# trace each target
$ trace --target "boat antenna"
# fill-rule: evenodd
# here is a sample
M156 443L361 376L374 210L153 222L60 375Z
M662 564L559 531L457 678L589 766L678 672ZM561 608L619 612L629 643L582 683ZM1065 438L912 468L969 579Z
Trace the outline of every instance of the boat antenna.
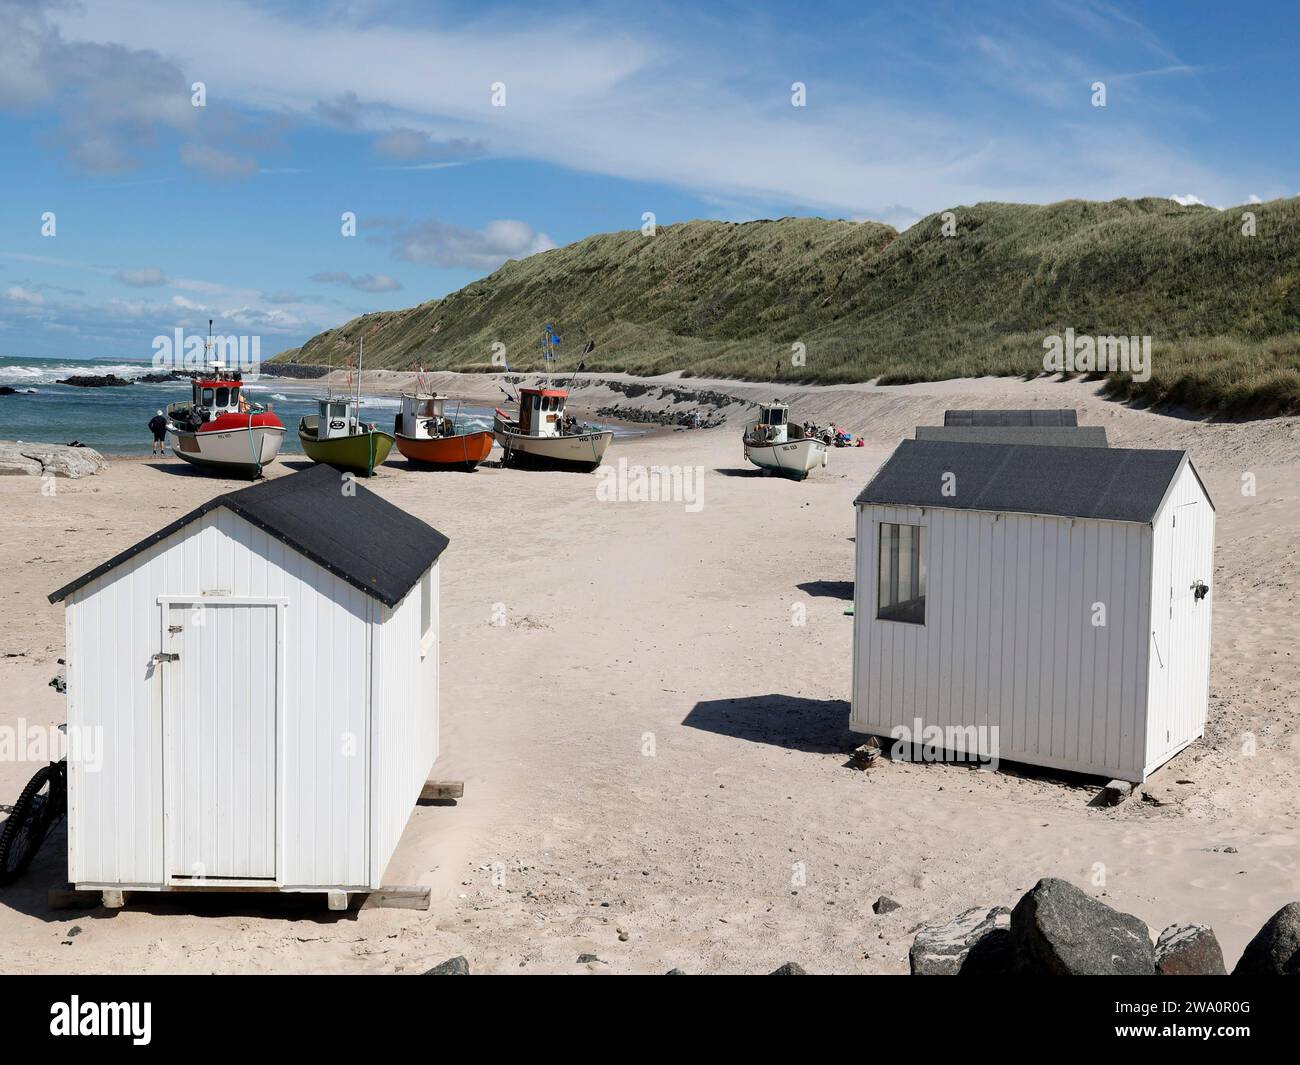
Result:
M360 414L361 410L361 381L362 365L364 353L364 335L359 340L359 349L357 369L356 397L355 416L359 429L361 422Z

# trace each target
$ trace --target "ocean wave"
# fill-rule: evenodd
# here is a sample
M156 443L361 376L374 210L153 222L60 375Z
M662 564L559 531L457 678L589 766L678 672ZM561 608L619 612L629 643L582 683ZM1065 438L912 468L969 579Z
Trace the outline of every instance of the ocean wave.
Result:
M64 378L75 376L99 376L113 374L128 380L153 372L152 366L135 363L129 364L97 363L74 363L55 365L0 365L0 383L15 386L19 384L53 384Z

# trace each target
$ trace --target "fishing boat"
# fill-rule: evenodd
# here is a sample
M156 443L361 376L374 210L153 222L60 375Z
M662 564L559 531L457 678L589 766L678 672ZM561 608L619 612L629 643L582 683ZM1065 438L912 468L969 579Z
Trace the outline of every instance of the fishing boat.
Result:
M270 408L249 402L245 397L241 371L227 369L218 361L192 381L192 400L188 403L172 403L167 408L167 442L175 456L189 463L235 475L259 477L264 467L275 460L283 444L286 428Z
M518 413L513 419L507 411L497 407L494 416L494 435L503 450L503 464L537 468L593 471L600 465L604 454L613 437L613 432L582 423L566 413L568 390L548 386L518 387L518 396L506 396L518 403ZM547 324L542 343L542 357L548 383L556 363L556 355L561 339L551 324ZM589 341L582 354L593 351L594 341ZM581 361L573 375L585 368Z
M519 387L518 392L518 415L513 418L504 410L497 408L494 415L494 436L503 449L503 464L524 467L592 471L598 467L613 436L612 430L603 430L579 422L565 411L568 394L567 389L544 387Z
M362 340L358 358L358 370L354 395L340 398L328 394L319 400L319 414L304 416L299 422L299 437L304 451L315 463L328 464L340 470L369 477L386 459L394 443L394 437L361 419L361 382L360 372L364 341Z
M490 454L494 438L493 433L487 430L460 432L453 419L445 414L447 396L434 392L419 391L415 393L403 393L401 410L395 418L394 432L397 450L414 465L424 468L472 470Z
M760 404L760 418L745 428L743 442L745 458L761 469L802 482L816 466L827 466L828 446L825 440L815 435L806 435L802 427L788 425L789 406L775 399L771 404Z

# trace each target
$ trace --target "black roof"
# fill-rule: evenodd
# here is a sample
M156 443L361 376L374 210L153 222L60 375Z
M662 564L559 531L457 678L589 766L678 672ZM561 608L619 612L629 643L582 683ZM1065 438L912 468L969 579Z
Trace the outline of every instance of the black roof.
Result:
M268 480L216 497L51 594L48 600L56 602L213 510L227 508L337 576L390 607L396 605L417 582L448 545L448 537L358 483L350 484L345 495L340 471L326 465L314 465L300 473Z
M951 426L917 426L915 433L916 440L940 440L973 443L999 443L1086 447L1107 447L1108 443L1104 426Z
M970 444L944 441L904 440L856 499L856 503L1025 513L1151 523L1187 452L1179 450L1146 450L1006 444ZM955 495L942 494L947 473L954 474Z
M1060 427L1077 425L1077 411L1073 409L1035 409L1025 410L1003 409L980 409L976 410L945 410L945 426L1051 426Z

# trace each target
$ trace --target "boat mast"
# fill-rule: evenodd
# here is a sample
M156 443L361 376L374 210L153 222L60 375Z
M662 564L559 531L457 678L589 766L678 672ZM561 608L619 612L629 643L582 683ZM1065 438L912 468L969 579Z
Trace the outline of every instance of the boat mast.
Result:
M362 365L364 353L364 337L359 338L359 352L358 356L355 411L354 413L359 431L361 423L360 415L361 407L361 379Z

